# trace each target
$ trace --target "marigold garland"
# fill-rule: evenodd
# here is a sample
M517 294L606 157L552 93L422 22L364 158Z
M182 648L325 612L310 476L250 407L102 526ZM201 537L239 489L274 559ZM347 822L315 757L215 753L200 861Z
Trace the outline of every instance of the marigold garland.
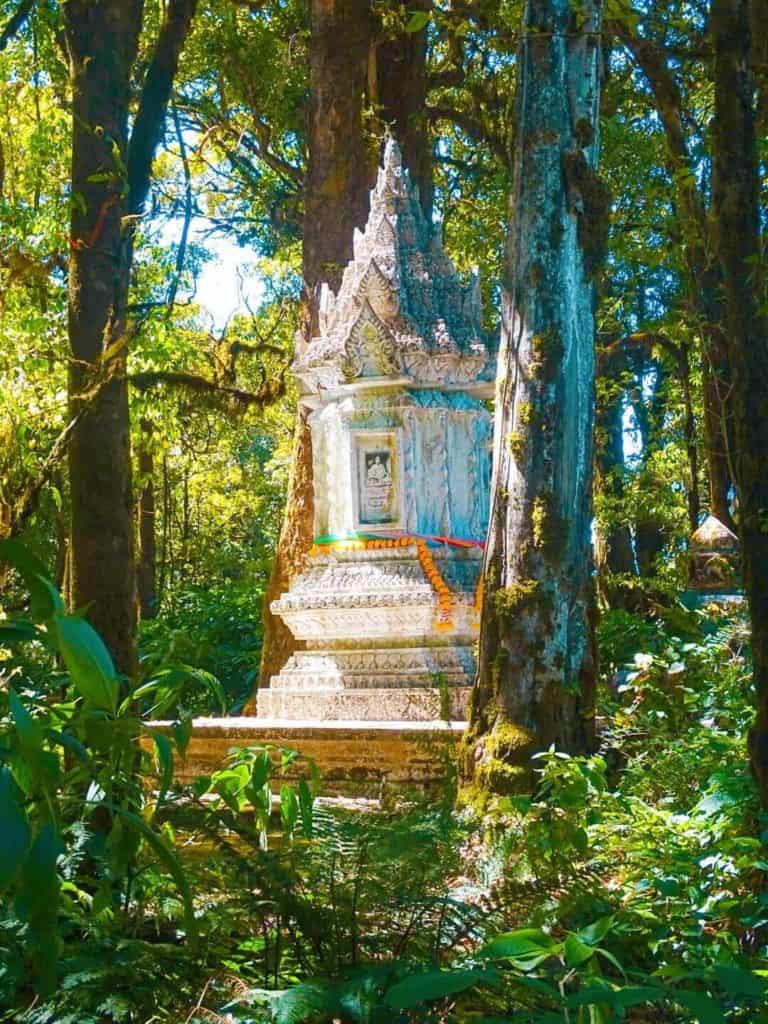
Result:
M415 545L420 563L425 574L437 595L438 601L438 615L434 625L436 630L443 632L451 632L455 627L452 619L453 599L450 589L438 569L426 542L419 538L404 536L395 538L358 539L354 538L313 544L310 550L310 558L331 547L340 551L351 551L403 547Z

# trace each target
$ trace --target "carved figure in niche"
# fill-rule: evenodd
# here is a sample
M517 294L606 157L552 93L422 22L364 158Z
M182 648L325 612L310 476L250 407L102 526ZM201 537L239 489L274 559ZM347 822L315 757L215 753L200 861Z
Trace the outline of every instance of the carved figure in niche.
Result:
M388 466L389 462L389 453L366 454L367 480L369 484L377 485L391 483L392 479Z
M357 443L359 525L377 525L390 524L399 520L399 490L397 484L398 471L394 437L360 438Z

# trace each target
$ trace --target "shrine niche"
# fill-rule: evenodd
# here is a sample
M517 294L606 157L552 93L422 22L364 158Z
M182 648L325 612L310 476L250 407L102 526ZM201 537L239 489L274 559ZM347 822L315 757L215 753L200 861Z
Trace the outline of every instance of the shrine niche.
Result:
M294 366L312 432L315 517L315 542L304 570L272 607L304 645L258 695L258 716L281 720L423 721L464 718L474 670L478 588L489 509L492 425L488 404L493 392L496 356L482 328L478 282L463 283L443 250L439 230L426 222L395 143L389 140L372 198L365 232L355 232L353 258L345 270L337 295L324 286L320 296L318 332Z

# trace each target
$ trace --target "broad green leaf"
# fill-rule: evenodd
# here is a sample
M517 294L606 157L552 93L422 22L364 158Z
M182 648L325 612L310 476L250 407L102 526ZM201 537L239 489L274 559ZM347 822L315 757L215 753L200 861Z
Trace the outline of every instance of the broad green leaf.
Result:
M250 786L254 791L261 789L267 783L271 777L273 769L272 761L268 750L263 750L254 759L251 773Z
M566 938L564 946L564 953L566 964L570 967L576 967L590 959L595 954L595 948L581 941L577 935L572 933Z
M460 993L480 983L492 984L496 979L495 973L483 972L475 970L462 970L444 971L434 970L409 977L391 987L386 994L386 1003L395 1009L401 1010L416 1006L421 1003Z
M117 706L119 686L111 656L97 632L81 617L69 615L55 615L55 627L60 651L74 685L84 698L95 707L114 713Z
M287 783L282 786L280 791L281 811L281 820L283 829L287 836L292 836L298 819L299 811L299 802L294 789Z
M517 929L497 937L481 949L477 955L482 958L489 959L511 959L517 962L525 961L525 969L530 969L558 952L562 946L540 929Z
M746 995L756 997L764 996L768 987L766 980L748 969L733 966L721 965L716 965L713 969L714 974L721 988L730 995Z
M314 800L311 790L306 780L302 778L298 783L298 796L302 828L305 838L311 839L313 834Z
M172 745L167 736L154 730L152 736L155 746L156 763L158 768L158 785L157 808L161 806L173 781L174 766Z
M3 766L0 770L0 852L0 891L6 889L15 878L31 844L31 832L25 811L19 802L14 781L9 770Z
M40 726L26 708L13 688L9 689L9 707L16 731L23 748L28 752L37 752L42 749L43 739L43 734Z
M615 919L613 915L601 918L587 927L580 929L575 933L581 941L589 945L595 945L599 943L611 929Z
M61 839L53 823L47 822L39 831L24 862L19 878L15 912L28 924L27 941L35 973L37 986L43 992L48 993L55 987L57 961L59 949L59 932L57 926L59 886L57 862L64 849Z
M430 20L430 13L426 11L415 10L411 12L405 27L405 31L410 34L414 34L424 29L428 24Z
M173 737L178 751L181 758L184 759L192 736L193 726L193 721L191 715L186 714L181 716L179 720L173 723L171 728Z
M603 986L594 985L590 987L583 988L567 997L566 1004L570 1009L598 1004L605 1004L614 1008L628 1008L634 1006L658 1002L667 997L668 993L661 988L649 986L637 986L614 989Z
M725 1018L723 1010L719 1002L704 992L689 990L677 989L672 996L675 1001L693 1013L700 1024L724 1024Z

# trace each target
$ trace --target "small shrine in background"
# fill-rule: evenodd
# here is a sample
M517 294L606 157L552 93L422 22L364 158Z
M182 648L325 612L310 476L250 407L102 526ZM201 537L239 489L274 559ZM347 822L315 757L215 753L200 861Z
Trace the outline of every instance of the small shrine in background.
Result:
M715 516L710 513L692 535L689 542L689 556L691 575L691 587L697 593L717 595L735 593L740 589L739 566L739 541L735 534Z
M444 251L438 229L427 223L395 142L390 139L371 200L367 226L354 237L354 258L347 267L337 296L324 286L320 299L319 332L293 367L305 402L309 406L314 464L315 541L306 568L272 607L304 645L258 694L258 718L273 720L428 721L463 719L474 672L479 578L489 513L492 419L486 402L493 394L496 355L482 328L478 280L464 286Z

